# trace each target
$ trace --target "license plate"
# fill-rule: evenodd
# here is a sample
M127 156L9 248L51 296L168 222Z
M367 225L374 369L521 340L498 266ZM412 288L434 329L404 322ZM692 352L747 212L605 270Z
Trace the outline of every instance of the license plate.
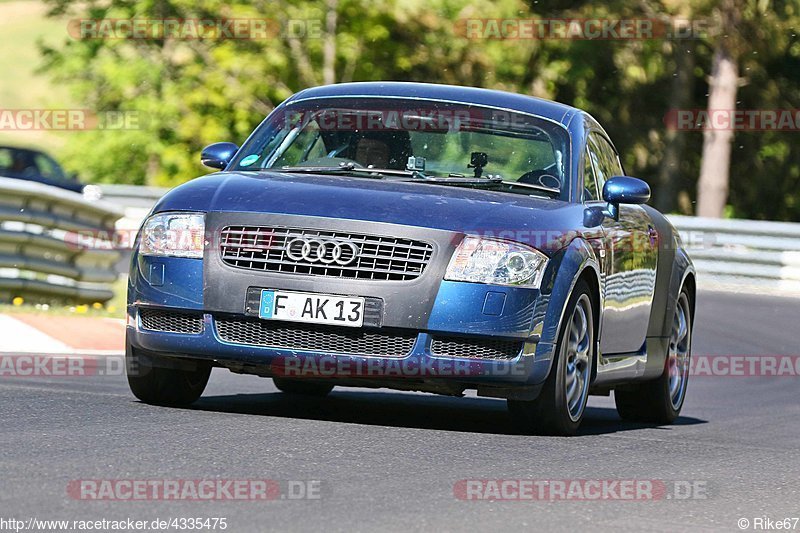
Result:
M259 317L263 319L335 325L353 327L362 327L364 318L364 298L354 297L346 297L331 295L270 290L261 290Z

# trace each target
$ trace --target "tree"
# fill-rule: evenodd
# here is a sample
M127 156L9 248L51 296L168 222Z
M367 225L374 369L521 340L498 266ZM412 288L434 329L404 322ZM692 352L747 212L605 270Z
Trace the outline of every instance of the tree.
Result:
M721 33L716 42L709 84L708 115L721 114L731 118L736 109L736 95L739 82L738 69L738 46L734 36L741 19L738 8L732 0L722 0L719 7L719 17L721 21L719 27ZM731 148L734 132L733 128L715 128L713 118L705 124L703 151L698 188L697 215L718 218L722 217L728 198Z
M263 19L267 13L280 31L264 39L70 39L61 47L43 48L44 68L56 82L70 85L78 100L97 113L109 111L130 113L138 117L138 129L112 131L85 131L72 136L62 156L68 168L78 170L87 181L169 185L179 184L203 172L197 156L204 145L221 140L243 141L253 128L283 99L308 86L341 81L386 79L442 82L497 86L499 77L489 70L504 62L499 50L506 50L507 64L519 67L518 54L507 44L465 40L458 37L452 21L471 10L479 14L491 8L500 16L512 16L519 7L515 0L468 2L464 0L380 0L270 1L172 0L150 3L135 3L119 0L84 2L77 0L48 0L52 15L66 14L76 19Z

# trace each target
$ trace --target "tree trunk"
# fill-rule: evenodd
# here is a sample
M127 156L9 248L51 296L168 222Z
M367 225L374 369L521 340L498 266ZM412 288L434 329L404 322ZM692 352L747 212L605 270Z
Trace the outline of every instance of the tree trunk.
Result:
M329 84L335 83L336 40L337 14L338 0L326 0L326 25L324 46L323 53L323 84Z
M701 170L698 186L697 216L721 218L728 198L731 145L734 133L732 129L714 129L713 121L710 117L705 126ZM708 107L709 115L713 113L728 113L730 118L735 108L735 102L738 79L737 66L725 49L718 49L714 55Z
M680 131L676 128L671 127L666 130L664 154L658 177L658 188L654 206L660 211L668 214L676 209L678 184L682 177L680 167L683 160L686 142L687 132ZM693 91L694 48L679 42L673 45L673 52L675 60L675 76L672 80L669 110L686 109L690 104Z
M722 33L717 44L713 58L711 78L709 84L709 95L708 104L709 118L704 127L704 139L700 177L698 183L697 216L721 218L728 199L731 148L734 132L731 127L715 129L712 114L727 114L726 118L731 124L736 106L736 97L738 82L738 70L736 60L727 40L735 31L735 21L738 16L733 0L726 0L721 4L722 24Z

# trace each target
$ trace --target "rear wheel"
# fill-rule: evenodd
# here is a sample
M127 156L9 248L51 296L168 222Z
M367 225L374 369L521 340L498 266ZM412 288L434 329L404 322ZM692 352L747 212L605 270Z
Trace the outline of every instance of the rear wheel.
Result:
M167 406L184 406L193 403L202 395L210 376L211 368L210 364L200 361L187 363L185 368L181 368L174 364L170 365L164 362L163 366L159 366L158 357L150 354L142 355L129 346L126 355L127 376L130 389L135 396L141 401L149 404ZM175 368L165 368L168 366L175 366Z
M635 421L663 423L672 423L679 415L684 402L687 388L690 365L692 328L691 308L687 291L683 289L678 299L669 342L667 357L663 373L658 379L627 388L616 389L614 393L618 412L623 419Z
M311 396L324 397L332 391L333 385L321 383L281 378L273 378L274 385L282 392L289 394L294 394Z
M508 400L508 408L516 425L524 431L552 435L572 435L576 432L580 424L586 407L594 357L594 320L589 287L582 279L576 285L568 304L565 319L556 349L556 358L550 373L539 396L534 401Z

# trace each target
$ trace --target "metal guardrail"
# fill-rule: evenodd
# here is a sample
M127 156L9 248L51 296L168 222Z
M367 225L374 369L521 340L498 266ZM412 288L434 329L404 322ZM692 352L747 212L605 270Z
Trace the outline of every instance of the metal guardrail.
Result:
M724 284L768 286L775 289L800 290L800 224L783 222L756 221L735 219L716 219L681 216L669 216L670 220L678 229L698 272L699 277Z
M103 201L89 202L81 194L38 183L10 178L0 177L0 301L9 301L16 297L21 297L30 302L104 302L114 297L110 284L118 278L112 267L120 255L113 247L115 224L123 215L123 210L116 205Z
M114 204L123 210L124 215L116 224L117 229L130 235L135 233L153 206L169 189L161 187L108 184L101 184L102 200ZM121 261L120 268L126 268L126 261Z
M99 184L103 200L126 208L145 208L149 210L157 200L161 198L169 189L160 187L112 184Z
M793 223L725 219L716 219L671 215L667 216L680 232L685 245L696 266L701 284L714 283L771 287L777 289L800 290L800 224ZM120 185L101 185L105 200L121 206L125 211L126 217L119 223L126 229L136 229L152 205L169 189L163 188ZM625 279L626 285L637 281Z

